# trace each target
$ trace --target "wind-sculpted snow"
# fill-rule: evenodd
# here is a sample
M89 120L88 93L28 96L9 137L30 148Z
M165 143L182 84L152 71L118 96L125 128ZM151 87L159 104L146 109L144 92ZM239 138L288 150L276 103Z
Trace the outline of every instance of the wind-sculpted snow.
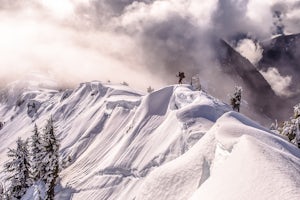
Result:
M283 139L240 114L231 111L229 106L202 91L193 91L189 85L176 85L163 88L146 95L123 85L104 84L95 81L81 84L78 88L64 90L64 91L46 88L30 89L14 91L13 95L4 91L11 91L9 87L3 91L9 101L2 101L0 108L1 121L4 125L0 131L0 165L7 161L6 153L8 147L13 147L18 137L27 138L31 135L35 123L41 128L44 124L46 119L52 116L55 122L56 132L61 142L61 154L64 159L70 156L71 161L61 173L61 178L57 191L56 199L130 199L163 199L262 199L286 199L285 194L291 199L299 199L300 195L298 190L300 182L299 178L300 156L299 151ZM23 199L32 199L37 193L36 188L42 188L36 185L30 189ZM1 176L3 181L6 175L2 171Z
M300 195L298 188L300 183L300 151L281 138L243 116L234 112L230 112L223 115L205 135L185 154L153 171L145 180L136 199L241 199L298 199ZM163 188L168 188L166 192Z

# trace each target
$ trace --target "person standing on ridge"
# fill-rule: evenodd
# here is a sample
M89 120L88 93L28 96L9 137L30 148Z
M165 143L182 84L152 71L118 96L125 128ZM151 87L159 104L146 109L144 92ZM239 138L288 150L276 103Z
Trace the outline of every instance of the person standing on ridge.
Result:
M177 74L176 77L180 77L179 78L178 84L182 84L183 77L184 79L185 77L184 72L179 72L178 76Z

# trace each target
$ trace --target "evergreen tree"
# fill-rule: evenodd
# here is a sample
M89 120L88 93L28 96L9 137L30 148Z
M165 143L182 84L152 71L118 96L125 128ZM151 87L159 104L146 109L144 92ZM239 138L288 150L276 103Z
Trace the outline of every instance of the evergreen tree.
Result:
M154 87L153 89L150 85L147 89L148 94L149 93L152 93L154 91Z
M279 128L279 132L284 135L288 137L289 140L300 148L300 130L299 132L300 124L300 104L296 104L298 105L294 106L294 116L290 118L290 120L284 122L282 127Z
M56 137L52 118L50 118L47 122L47 123L44 129L43 140L43 150L44 156L43 154L42 169L43 176L42 179L46 185L46 200L53 200L54 198L54 190L57 180L59 176L59 142Z
M233 94L232 96L231 94L231 99L230 99L233 110L235 110L239 112L240 110L241 99L242 87L239 86L235 86L235 90Z
M201 85L200 78L199 74L195 74L197 75L192 76L191 81L191 85L194 90L198 90L201 91L202 87Z
M15 149L9 149L8 153L8 157L12 159L4 165L5 169L5 171L11 174L8 179L11 183L9 189L8 187L7 195L12 199L21 199L21 197L25 194L27 189L30 185L30 179L29 175L30 165L29 158L28 145L28 141L26 140L25 142L19 138L18 137L17 144L17 148Z
M41 164L43 159L44 153L43 154L42 139L40 133L39 133L37 125L35 123L33 134L31 137L31 176L33 180L33 181L37 181L41 178L42 172L42 168Z
M123 83L120 83L125 86L129 86L129 84L127 82L123 81Z

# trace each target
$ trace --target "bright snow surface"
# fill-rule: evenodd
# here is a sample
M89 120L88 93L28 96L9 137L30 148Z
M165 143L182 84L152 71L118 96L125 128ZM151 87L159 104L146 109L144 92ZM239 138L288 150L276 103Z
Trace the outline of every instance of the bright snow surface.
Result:
M0 164L3 165L7 159L6 153L9 147L14 147L18 137L25 139L31 136L35 122L41 128L45 123L46 119L52 115L56 126L56 132L61 142L61 153L63 158L71 157L71 163L62 171L60 184L57 188L56 199L101 199L139 200L154 199L169 200L200 199L231 200L300 199L300 150L281 137L262 127L239 113L231 112L229 106L201 91L194 91L187 85L176 85L163 88L150 94L145 95L126 86L106 85L99 82L82 83L78 88L73 90L59 91L52 89L33 89L29 87L18 90L6 90L2 94L0 108L1 121L6 123L0 131ZM38 197L36 189L43 188L35 184L22 199L33 199ZM2 181L6 173L1 173ZM19 95L13 92L18 91Z

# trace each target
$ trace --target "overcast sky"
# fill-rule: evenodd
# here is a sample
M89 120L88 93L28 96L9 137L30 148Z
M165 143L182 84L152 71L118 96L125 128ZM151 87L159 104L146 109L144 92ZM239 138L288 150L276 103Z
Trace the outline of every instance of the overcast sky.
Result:
M204 70L214 63L214 50L210 44L216 37L223 38L235 45L237 49L254 64L260 60L261 49L252 41L259 41L267 39L278 33L283 32L287 34L300 32L300 1L292 0L187 0L56 0L0 0L0 71L0 79L2 83L16 79L31 71L43 72L65 84L76 84L80 82L95 80L118 82L125 81L136 88L145 89L149 86L157 88L167 84L176 83L175 74L179 71L185 71L188 76Z

